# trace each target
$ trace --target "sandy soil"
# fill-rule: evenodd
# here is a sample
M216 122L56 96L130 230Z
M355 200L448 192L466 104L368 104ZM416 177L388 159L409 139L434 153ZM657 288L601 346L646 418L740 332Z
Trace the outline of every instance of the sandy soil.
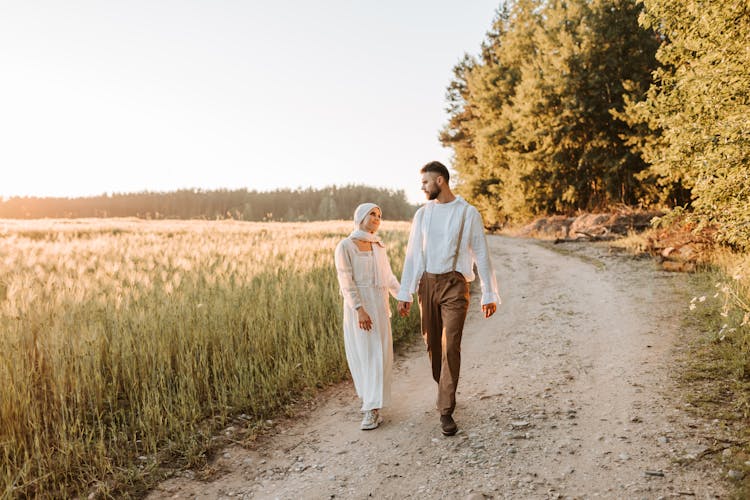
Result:
M384 422L376 431L359 431L359 406L352 385L346 382L326 392L309 411L291 420L276 423L273 430L251 445L226 448L210 466L221 472L209 482L198 481L190 470L158 486L148 498L540 498L726 498L725 469L708 455L716 446L717 423L691 417L672 378L681 325L689 300L686 275L663 272L651 261L609 254L606 247L587 244L565 244L551 249L532 240L489 237L504 304L493 318L483 319L474 295L464 334L462 371L455 417L460 430L454 437L442 437L434 404L436 387L430 376L425 349L419 341L397 358L394 375L394 406L383 410Z

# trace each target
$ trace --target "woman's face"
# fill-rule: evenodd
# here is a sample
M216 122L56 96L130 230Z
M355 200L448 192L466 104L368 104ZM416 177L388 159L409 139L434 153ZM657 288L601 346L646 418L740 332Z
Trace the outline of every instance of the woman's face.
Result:
M381 221L381 212L379 208L375 207L376 208L371 209L361 224L362 229L366 231L371 233L375 233L378 229L380 225Z

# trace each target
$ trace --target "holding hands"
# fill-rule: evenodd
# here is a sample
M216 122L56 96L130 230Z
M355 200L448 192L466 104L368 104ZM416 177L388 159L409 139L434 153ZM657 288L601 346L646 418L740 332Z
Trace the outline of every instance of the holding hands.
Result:
M408 315L410 311L411 306L411 302L399 301L397 305L397 310L400 316L404 317Z

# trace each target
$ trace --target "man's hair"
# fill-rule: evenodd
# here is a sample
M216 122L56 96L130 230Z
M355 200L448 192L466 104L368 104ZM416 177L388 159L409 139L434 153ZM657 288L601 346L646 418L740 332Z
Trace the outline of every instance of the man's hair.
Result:
M438 161L431 161L425 165L421 168L420 173L423 174L428 172L435 173L441 176L445 179L446 183L450 181L450 175L447 167Z

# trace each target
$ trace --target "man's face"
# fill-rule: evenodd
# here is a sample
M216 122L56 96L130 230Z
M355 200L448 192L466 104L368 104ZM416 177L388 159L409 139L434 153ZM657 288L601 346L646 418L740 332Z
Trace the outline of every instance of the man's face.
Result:
M437 198L441 191L441 188L438 182L438 178L440 178L437 173L431 172L426 172L422 174L422 190L425 194L428 200L433 200Z

